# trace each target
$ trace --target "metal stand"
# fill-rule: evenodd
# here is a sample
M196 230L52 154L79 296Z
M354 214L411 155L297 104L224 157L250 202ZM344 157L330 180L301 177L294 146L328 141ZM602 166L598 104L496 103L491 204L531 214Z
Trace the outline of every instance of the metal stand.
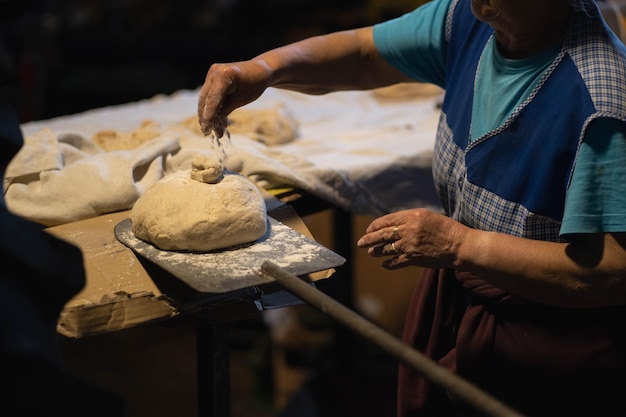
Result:
M197 365L198 415L202 417L230 417L230 371L229 338L228 324L224 322L217 322L196 327Z

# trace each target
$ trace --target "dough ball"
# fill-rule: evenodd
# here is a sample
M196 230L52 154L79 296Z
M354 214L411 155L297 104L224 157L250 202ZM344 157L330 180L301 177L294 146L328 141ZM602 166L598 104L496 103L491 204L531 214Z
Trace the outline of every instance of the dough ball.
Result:
M201 155L197 155L192 160L192 164L191 179L206 183L216 183L220 181L222 177L222 168L219 160Z
M294 141L299 135L299 122L289 114L284 104L280 103L271 108L263 108L257 109L244 107L235 109L229 116L218 120L214 125L207 128L207 136L215 128L223 129L230 134L240 134L262 143L268 146L273 146L288 143ZM205 136L201 129L197 115L182 120L177 126L182 128L196 135Z
M151 120L144 120L140 127L129 132L118 131L109 129L96 132L92 137L92 141L99 146L105 151L130 150L138 147L145 143L154 139L160 135L160 128L158 124Z
M239 108L233 111L229 116L230 123L228 127L229 132L246 135L268 146L273 146L288 143L294 141L298 136L299 122L288 114L283 106L277 106L269 109L257 109Z
M227 171L223 172L221 180L215 183L206 183L192 179L190 169L173 173L163 178L152 186L137 200L130 213L132 231L136 237L150 243L163 250L176 250L198 252L206 252L252 242L262 237L267 232L267 217L265 201L256 186L245 176Z
M436 96L443 95L444 91L442 88L436 85L428 83L414 82L409 82L407 83L400 83L393 85L372 90L372 94L374 98L380 101L396 101L416 99L422 99Z

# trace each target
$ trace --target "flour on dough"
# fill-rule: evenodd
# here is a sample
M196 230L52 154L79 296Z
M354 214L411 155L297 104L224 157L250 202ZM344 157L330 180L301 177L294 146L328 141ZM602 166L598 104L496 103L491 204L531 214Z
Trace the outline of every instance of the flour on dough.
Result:
M167 175L148 189L136 202L131 210L130 217L132 230L136 237L150 243L163 250L173 250L199 252L206 252L253 242L265 235L267 228L267 215L265 202L258 188L245 176L229 171L222 171L212 158L198 157L192 161L192 170L180 171ZM192 175L202 180L192 179Z

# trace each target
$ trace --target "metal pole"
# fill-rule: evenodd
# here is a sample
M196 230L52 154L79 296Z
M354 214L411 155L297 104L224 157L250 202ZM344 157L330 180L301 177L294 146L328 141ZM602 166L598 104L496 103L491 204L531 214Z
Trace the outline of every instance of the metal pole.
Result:
M448 370L418 351L407 345L400 340L336 301L307 283L300 278L285 271L270 261L265 261L261 267L261 273L275 280L289 291L320 311L348 327L381 347L404 363L421 373L431 381L454 395L486 416L495 417L524 417L521 414L466 380Z
M230 407L230 373L229 332L228 322L215 322L196 327L197 367L198 417L229 417L231 412Z

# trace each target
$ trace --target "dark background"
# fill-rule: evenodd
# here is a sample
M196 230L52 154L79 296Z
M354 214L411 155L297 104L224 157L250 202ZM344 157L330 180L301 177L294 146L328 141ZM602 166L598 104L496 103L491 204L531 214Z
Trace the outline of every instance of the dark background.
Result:
M248 59L268 49L310 36L369 24L404 12L388 5L393 0L382 0L383 8L374 0L126 0L38 1L0 0L0 99L15 102L22 123L55 117L199 87L211 63ZM320 416L329 417L336 415L385 416L394 414L396 363L361 340L357 348L347 332L321 314L303 305L296 307L300 326L283 346L273 340L260 314L232 324L229 337L230 344L233 417L309 417L318 408ZM162 416L164 404L193 409L195 382L194 332L187 328L146 327L77 340L61 339L62 357L69 371L81 379L121 396L133 411L132 416ZM290 399L283 410L275 397ZM159 364L159 374L154 376L155 364ZM279 379L285 386L273 386ZM420 0L403 0L415 4ZM287 398L296 389L295 396Z
M180 89L193 89L201 86L210 63L248 59L268 49L312 35L369 24L400 13L397 7L372 7L375 2L364 0L186 0L182 1L144 0L21 1L0 0L0 94L16 101L22 122L49 118L113 104L119 104L150 97L156 94L168 94Z

